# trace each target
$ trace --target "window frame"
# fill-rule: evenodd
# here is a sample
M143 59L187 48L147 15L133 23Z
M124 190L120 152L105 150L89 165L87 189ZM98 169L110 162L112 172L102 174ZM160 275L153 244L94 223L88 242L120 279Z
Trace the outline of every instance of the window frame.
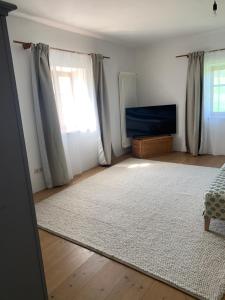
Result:
M81 69L84 74L84 78L81 80L85 80L87 75L87 71L86 68L82 67L76 67L78 68L71 67L53 66L55 67L51 67L51 74L53 82L53 87L55 91L54 91L56 95L56 100L58 94L60 101L59 100L60 105L59 105L57 100L56 102L57 108L59 116L62 115L59 119L61 126L66 134L83 133L81 134L85 133L89 134L97 131L97 117L96 112L94 106L92 102L89 103L93 108L90 108L89 114L92 109L94 110L91 113L95 114L93 116L94 121L92 125L86 126L85 130L78 126L68 126L68 122L65 122L65 116L62 111L63 103L63 98L59 95L61 94L60 81L60 77L66 78L69 79L70 83L71 91L73 96L76 101L75 100L75 105L79 104L78 98L76 96L73 81L74 77L78 78L79 80L79 72ZM64 120L64 122L61 122L61 120ZM87 89L88 91L88 86Z
M216 71L224 70L225 72L225 64L221 65L216 65L211 67L210 74L211 74L210 79L210 83L211 87L210 92L210 110L211 116L216 117L221 117L225 118L225 111L221 112L215 112L213 111L214 99L214 88L217 87L225 87L225 83L223 84L214 84L215 72Z

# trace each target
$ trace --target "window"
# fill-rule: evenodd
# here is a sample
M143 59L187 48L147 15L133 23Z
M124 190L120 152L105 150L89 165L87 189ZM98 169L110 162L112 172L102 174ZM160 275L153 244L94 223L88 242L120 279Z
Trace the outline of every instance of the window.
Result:
M96 116L94 104L88 85L87 73L85 68L74 68L55 66L57 67L52 67L52 71L53 81L55 91L60 122L64 132L75 132L79 131L83 132L88 131L96 131Z
M211 69L211 113L214 114L225 114L225 65L220 65L218 66L212 66Z

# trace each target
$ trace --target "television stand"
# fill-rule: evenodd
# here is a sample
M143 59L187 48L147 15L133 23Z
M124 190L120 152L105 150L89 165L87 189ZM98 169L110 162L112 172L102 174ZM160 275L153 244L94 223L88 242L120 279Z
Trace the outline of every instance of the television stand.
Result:
M164 136L159 136L141 137L137 137L132 139L132 155L138 158L148 158L152 156L167 153L172 152L172 149L173 137L169 135L162 135Z

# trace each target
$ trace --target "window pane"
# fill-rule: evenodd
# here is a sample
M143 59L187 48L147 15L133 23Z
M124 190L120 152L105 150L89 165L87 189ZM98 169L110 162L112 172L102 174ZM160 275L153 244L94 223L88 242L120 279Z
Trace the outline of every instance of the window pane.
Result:
M216 85L220 84L219 72L217 71L218 70L214 71L214 85Z
M213 112L217 113L220 112L225 112L225 86L216 86L214 87L213 96Z
M214 85L216 85L225 84L225 69L218 69L220 70L215 70L214 73Z
M220 70L220 84L225 84L225 70Z
M95 132L97 128L96 118L96 114L93 95L91 90L92 86L88 86L93 83L88 79L87 70L83 68L56 67L53 71L53 76L55 76L57 83L57 91L55 88L57 104L57 109L58 109L61 128L66 132L77 132L79 131L84 132L88 131Z
M75 129L76 129L76 122L74 116L75 107L73 99L73 94L72 90L71 81L69 77L63 76L59 76L59 79L60 97L62 100L61 110L62 116L61 121L63 121L63 127L65 127L67 131L71 131Z

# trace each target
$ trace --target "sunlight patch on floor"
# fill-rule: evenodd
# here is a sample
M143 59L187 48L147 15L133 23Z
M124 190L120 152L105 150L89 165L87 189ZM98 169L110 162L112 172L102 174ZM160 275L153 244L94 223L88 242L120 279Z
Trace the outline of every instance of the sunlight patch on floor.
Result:
M136 164L131 164L127 167L130 169L137 168L143 168L147 167L151 165L150 163L138 163Z

